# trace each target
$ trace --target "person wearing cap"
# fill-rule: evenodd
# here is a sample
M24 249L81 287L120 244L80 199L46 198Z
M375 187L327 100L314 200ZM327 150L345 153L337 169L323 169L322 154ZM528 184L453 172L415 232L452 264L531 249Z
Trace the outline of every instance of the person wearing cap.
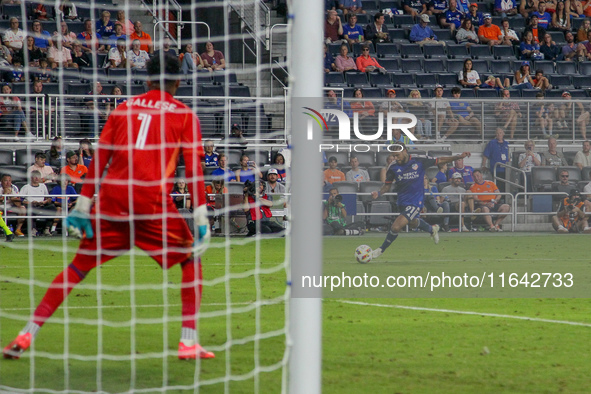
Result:
M466 206L467 204L470 212L474 212L474 199L470 194L466 194L466 190L464 186L462 175L457 172L451 175L450 180L451 184L444 186L441 192L445 200L449 202L450 212L459 213L466 213ZM462 215L460 224L462 232L468 232L469 230L465 225L465 215Z
M579 130L583 139L586 140L586 131L590 118L590 113L586 111L584 105L578 100L575 104L571 100L571 92L566 91L561 94L564 101L558 108L558 117L557 124L558 128L562 128L569 129L567 119L571 121L574 111L576 128ZM569 134L573 130L568 130Z
M519 11L520 15L524 18L529 18L532 12L536 11L537 9L537 0L521 0L519 6Z
M381 103L379 109L380 112L384 113L384 118L385 120L388 112L405 112L403 105L399 101L395 101L397 94L394 89L390 89L385 93L388 100Z
M476 3L471 3L469 6L469 10L467 11L465 15L465 19L468 19L472 21L472 25L475 27L479 27L483 25L484 23L484 18L483 13L479 12L478 9L478 4Z
M356 62L357 69L362 72L368 72L379 71L385 73L386 71L378 62L375 57L370 56L369 46L370 44L362 44L362 51L361 55L357 57Z
M492 18L490 14L483 14L484 21L484 25L480 26L478 33L479 38L481 43L486 44L490 46L498 45L502 44L502 36L500 28L492 23Z
M378 12L374 15L374 22L367 25L364 31L364 39L370 41L371 41L375 44L380 43L385 43L390 42L390 40L387 28L385 24L385 18L384 13Z
M420 45L441 45L445 46L445 42L441 41L437 41L437 37L432 29L428 25L430 20L428 14L422 14L419 19L419 22L412 27L409 37L410 41L416 43Z
M497 194L500 190L494 182L486 180L485 181L481 170L475 170L473 176L475 181L470 188L470 192L475 193L474 197L474 212L491 213L496 213L501 214L496 217L493 223L492 215L484 215L484 219L489 228L487 229L490 231L502 231L501 224L506 215L501 215L510 211L510 206L507 204L501 204L500 201L503 195Z
M509 21L506 17L502 20L501 27L501 32L503 44L512 46L512 45L520 42L519 38L517 34L514 30L510 28Z
M502 16L504 18L511 16L517 15L518 13L517 5L515 0L495 0L494 10L494 14L498 16Z
M75 185L81 182L88 172L88 168L83 165L78 163L79 161L79 155L74 151L68 151L66 155L66 165L60 170L60 174L66 174L70 176L70 182Z
M538 23L541 28L546 29L550 26L552 19L551 15L547 12L546 11L546 3L544 0L540 0L538 3L538 7L537 11L532 12L531 17L532 17L536 16L538 19ZM540 35L541 38L544 35Z
M580 61L584 61L588 55L588 51L582 43L575 44L574 36L573 36L572 32L566 32L565 35L566 44L562 48L562 55L564 56L564 60L568 60L570 61L576 59Z
M265 188L265 193L270 195L271 194L283 194L287 191L284 185L278 182L279 175L277 168L270 168L267 172L267 180Z
M591 229L588 225L585 208L588 203L586 200L576 188L570 191L568 196L562 199L556 215L552 216L552 225L557 233L591 233Z
M337 169L338 162L336 157L332 156L328 160L329 168L324 171L324 179L326 183L331 184L335 182L346 181L345 174L341 171Z
M532 32L533 41L537 43L543 42L543 39L546 33L546 29L541 26L538 22L540 18L536 15L532 15L530 19L530 23L526 27L523 34L524 38L527 32Z
M427 6L430 2L426 0L403 0L402 4L405 15L406 14L412 15L415 18L428 12Z
M440 23L443 28L449 28L452 32L460 28L461 23L464 16L461 12L458 11L457 6L457 0L450 0L449 4L449 8L444 12L443 17L440 18Z
M220 141L224 144L233 145L240 145L240 149L246 146L247 142L243 135L243 132L240 124L234 123L231 128L228 138L227 139L225 135Z

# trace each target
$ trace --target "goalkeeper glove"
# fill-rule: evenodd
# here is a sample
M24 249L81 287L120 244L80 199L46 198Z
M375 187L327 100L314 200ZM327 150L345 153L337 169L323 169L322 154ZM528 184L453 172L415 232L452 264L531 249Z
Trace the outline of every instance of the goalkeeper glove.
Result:
M93 201L89 198L81 195L77 200L76 206L65 220L65 226L71 234L81 239L85 233L86 239L92 239L94 235L90 218L90 209Z
M207 208L205 204L198 206L193 212L195 228L195 234L194 253L197 255L202 255L207 249L209 245L211 235L210 230L210 225L208 216L207 212Z

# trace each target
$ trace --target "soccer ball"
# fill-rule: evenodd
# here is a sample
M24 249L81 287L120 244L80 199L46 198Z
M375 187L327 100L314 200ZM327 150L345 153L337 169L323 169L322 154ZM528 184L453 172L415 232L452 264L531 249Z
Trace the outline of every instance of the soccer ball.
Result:
M360 263L365 264L370 262L372 258L372 248L367 245L361 245L356 248L355 252L355 256L356 260Z

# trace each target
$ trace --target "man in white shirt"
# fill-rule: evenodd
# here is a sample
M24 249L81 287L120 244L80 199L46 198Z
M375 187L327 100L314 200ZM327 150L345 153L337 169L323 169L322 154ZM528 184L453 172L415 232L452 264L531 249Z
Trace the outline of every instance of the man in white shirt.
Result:
M30 182L21 188L19 195L24 196L23 201L24 206L27 207L27 211L35 215L45 216L54 212L48 208L53 203L45 184L41 182L41 173L35 170L30 172ZM20 237L22 233L22 226L26 219L18 219L15 234ZM44 219L40 219L47 233L49 232L48 221ZM35 236L38 235L34 224L31 236Z
M582 151L577 152L574 159L574 163L580 170L584 167L591 167L591 142L587 140L583 142L583 146Z
M145 69L147 62L150 58L147 52L140 49L141 45L140 41L136 39L132 43L132 49L127 52L127 58L130 63L131 68L141 69Z
M10 19L10 28L5 31L2 38L4 43L9 49L12 53L22 50L25 38L25 34L19 27L19 21L15 16Z
M366 170L359 168L359 162L357 156L352 156L350 160L350 164L352 169L346 173L346 181L358 182L366 182L371 180L368 173Z

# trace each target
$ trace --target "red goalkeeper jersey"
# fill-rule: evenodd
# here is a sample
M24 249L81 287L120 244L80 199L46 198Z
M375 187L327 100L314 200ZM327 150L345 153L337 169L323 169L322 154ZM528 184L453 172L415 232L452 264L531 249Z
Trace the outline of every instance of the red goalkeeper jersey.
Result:
M175 171L179 154L183 154L185 162L187 183L192 199L197 206L205 203L203 174L200 163L204 154L201 142L201 133L199 120L191 109L164 91L154 90L132 98L117 107L111 114L103 130L81 194L90 198L96 193L98 184L100 189L95 209L108 216L125 217L131 215L150 215L176 210L170 195L173 187ZM105 178L100 178L108 164L108 168Z

